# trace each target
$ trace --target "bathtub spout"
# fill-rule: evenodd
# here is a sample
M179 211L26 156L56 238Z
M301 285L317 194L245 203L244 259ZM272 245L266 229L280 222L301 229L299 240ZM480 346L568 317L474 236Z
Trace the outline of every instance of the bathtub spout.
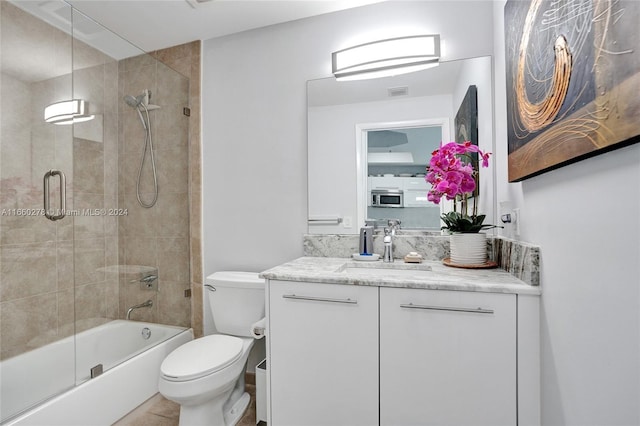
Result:
M129 308L126 315L126 319L129 320L130 320L130 316L133 310L140 308L147 307L152 307L153 305L153 301L150 299L145 302L137 305L135 305Z

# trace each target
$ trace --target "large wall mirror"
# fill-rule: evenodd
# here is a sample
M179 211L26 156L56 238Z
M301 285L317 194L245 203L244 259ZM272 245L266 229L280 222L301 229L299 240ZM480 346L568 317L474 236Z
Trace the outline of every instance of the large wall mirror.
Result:
M437 206L425 200L429 185L423 180L432 151L442 142L473 137L483 151L494 152L493 117L492 59L488 56L439 63L437 67L414 73L378 79L338 82L333 77L308 81L308 205L310 234L356 234L368 219L383 224L389 219L401 219L403 229L440 231L440 213L452 207L446 203ZM494 176L495 170L492 164L480 172L479 211L487 215L487 223L495 223Z

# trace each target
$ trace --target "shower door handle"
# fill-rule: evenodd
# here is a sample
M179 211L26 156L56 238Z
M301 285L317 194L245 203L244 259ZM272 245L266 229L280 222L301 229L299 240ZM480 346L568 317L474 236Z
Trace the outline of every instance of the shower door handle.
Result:
M66 203L66 178L63 171L53 169L45 173L43 182L44 186L44 214L46 218L52 221L60 220L65 217ZM50 212L50 205L49 182L51 176L59 176L60 184L60 192L59 190L60 200L59 211L57 215Z

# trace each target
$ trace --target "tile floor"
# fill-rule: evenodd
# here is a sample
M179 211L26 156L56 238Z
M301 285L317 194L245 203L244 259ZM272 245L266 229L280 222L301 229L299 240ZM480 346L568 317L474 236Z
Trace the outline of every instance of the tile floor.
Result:
M179 405L172 401L167 400L158 393L135 410L114 424L113 426L178 426L179 422ZM249 407L236 426L256 426L255 385L247 383L246 388L251 397L251 401ZM266 426L266 423L260 422L258 426Z

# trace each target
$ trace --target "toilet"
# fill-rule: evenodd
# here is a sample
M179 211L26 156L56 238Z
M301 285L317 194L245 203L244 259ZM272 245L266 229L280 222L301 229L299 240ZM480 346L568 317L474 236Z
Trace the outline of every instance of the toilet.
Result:
M250 397L245 391L245 375L247 359L255 340L252 330L254 323L264 319L265 313L265 283L256 273L227 271L213 273L206 280L204 302L212 314L217 333L193 340L177 348L166 357L160 366L159 392L166 398L180 404L180 414L179 425L184 426L199 426L203 425L222 426L235 425L243 414L249 403Z

